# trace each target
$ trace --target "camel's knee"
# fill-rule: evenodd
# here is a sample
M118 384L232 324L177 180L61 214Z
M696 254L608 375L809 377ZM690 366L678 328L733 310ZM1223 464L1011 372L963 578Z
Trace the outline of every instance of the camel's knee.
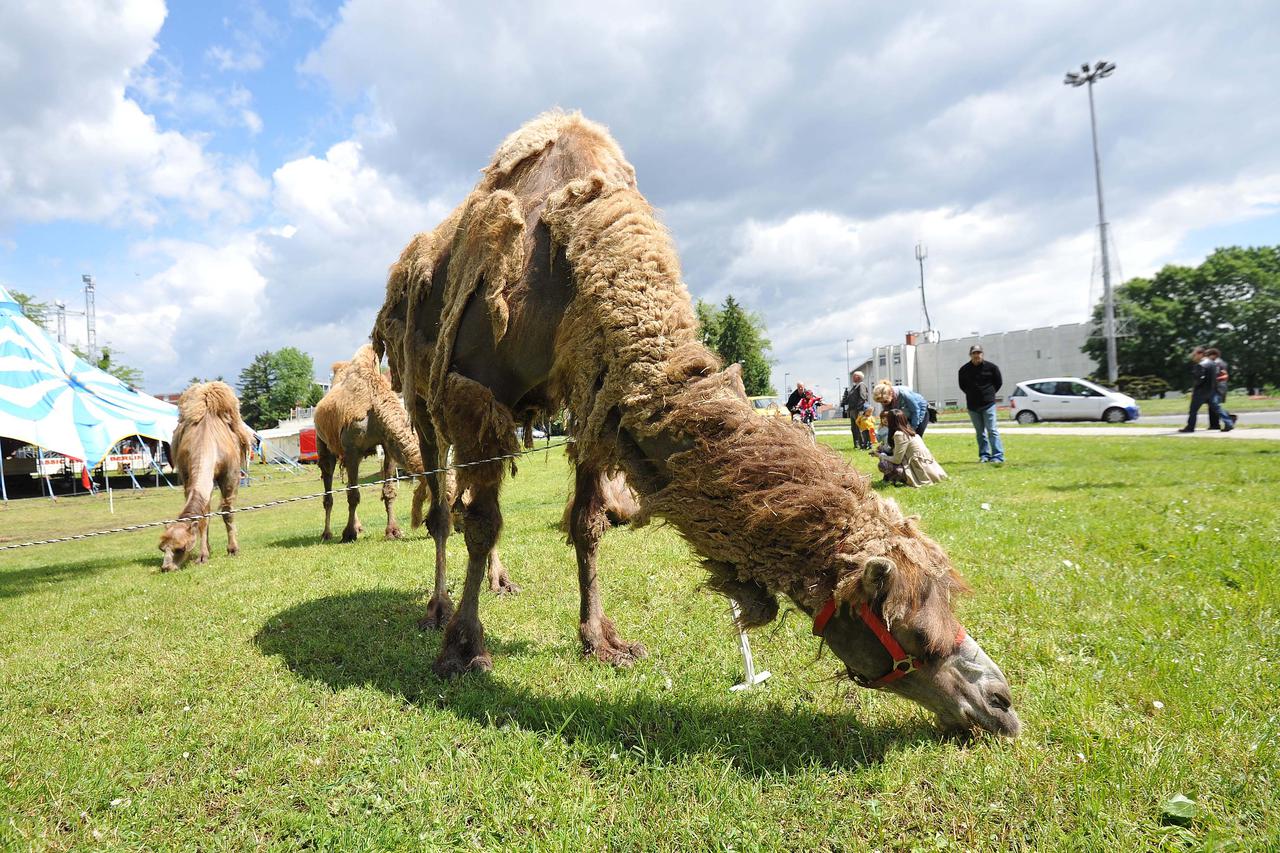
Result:
M426 522L428 531L433 539L440 540L448 537L452 522L450 510L445 504L433 501L428 512Z
M497 542L501 531L502 519L496 499L478 498L466 507L464 537L470 555L474 557L486 557Z

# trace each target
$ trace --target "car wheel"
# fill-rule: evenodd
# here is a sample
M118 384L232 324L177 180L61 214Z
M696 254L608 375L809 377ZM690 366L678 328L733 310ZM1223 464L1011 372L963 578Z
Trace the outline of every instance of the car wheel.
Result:
M1107 409L1103 414L1102 420L1108 423L1121 423L1127 421L1127 413L1122 409L1117 407L1113 407Z
M1027 410L1019 412L1016 417L1016 421L1020 424L1027 425L1034 424L1039 420L1037 416L1034 412Z

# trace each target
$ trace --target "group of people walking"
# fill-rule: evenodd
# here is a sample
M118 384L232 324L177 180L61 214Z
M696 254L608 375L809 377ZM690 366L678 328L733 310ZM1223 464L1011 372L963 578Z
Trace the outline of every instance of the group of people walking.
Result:
M1228 366L1217 348L1196 346L1190 355L1192 382L1191 397L1187 423L1179 432L1188 433L1195 431L1197 418L1201 407L1208 405L1208 429L1228 432L1235 428L1237 418L1226 410L1225 403L1229 378Z

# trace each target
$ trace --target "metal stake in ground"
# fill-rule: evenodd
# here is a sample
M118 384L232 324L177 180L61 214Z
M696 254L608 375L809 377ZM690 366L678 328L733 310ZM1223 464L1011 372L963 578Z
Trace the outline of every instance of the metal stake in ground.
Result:
M745 677L744 681L731 687L731 691L738 691L749 690L769 678L771 674L769 671L756 672L747 634L740 626L741 612L736 601L731 599L731 610L735 626L738 630L740 647L744 663Z

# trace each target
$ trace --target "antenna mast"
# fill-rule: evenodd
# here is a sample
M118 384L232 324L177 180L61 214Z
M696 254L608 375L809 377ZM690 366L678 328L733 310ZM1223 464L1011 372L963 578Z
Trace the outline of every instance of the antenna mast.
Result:
M917 243L915 247L915 257L918 262L920 270L920 287L922 303L926 324L925 340L932 341L933 335L933 330L928 310L925 292L924 269L924 261L928 255L926 246L921 243Z
M86 328L87 336L86 347L87 361L92 364L97 362L96 323L95 298L95 285L92 275L83 273L82 278L84 285L86 312Z

